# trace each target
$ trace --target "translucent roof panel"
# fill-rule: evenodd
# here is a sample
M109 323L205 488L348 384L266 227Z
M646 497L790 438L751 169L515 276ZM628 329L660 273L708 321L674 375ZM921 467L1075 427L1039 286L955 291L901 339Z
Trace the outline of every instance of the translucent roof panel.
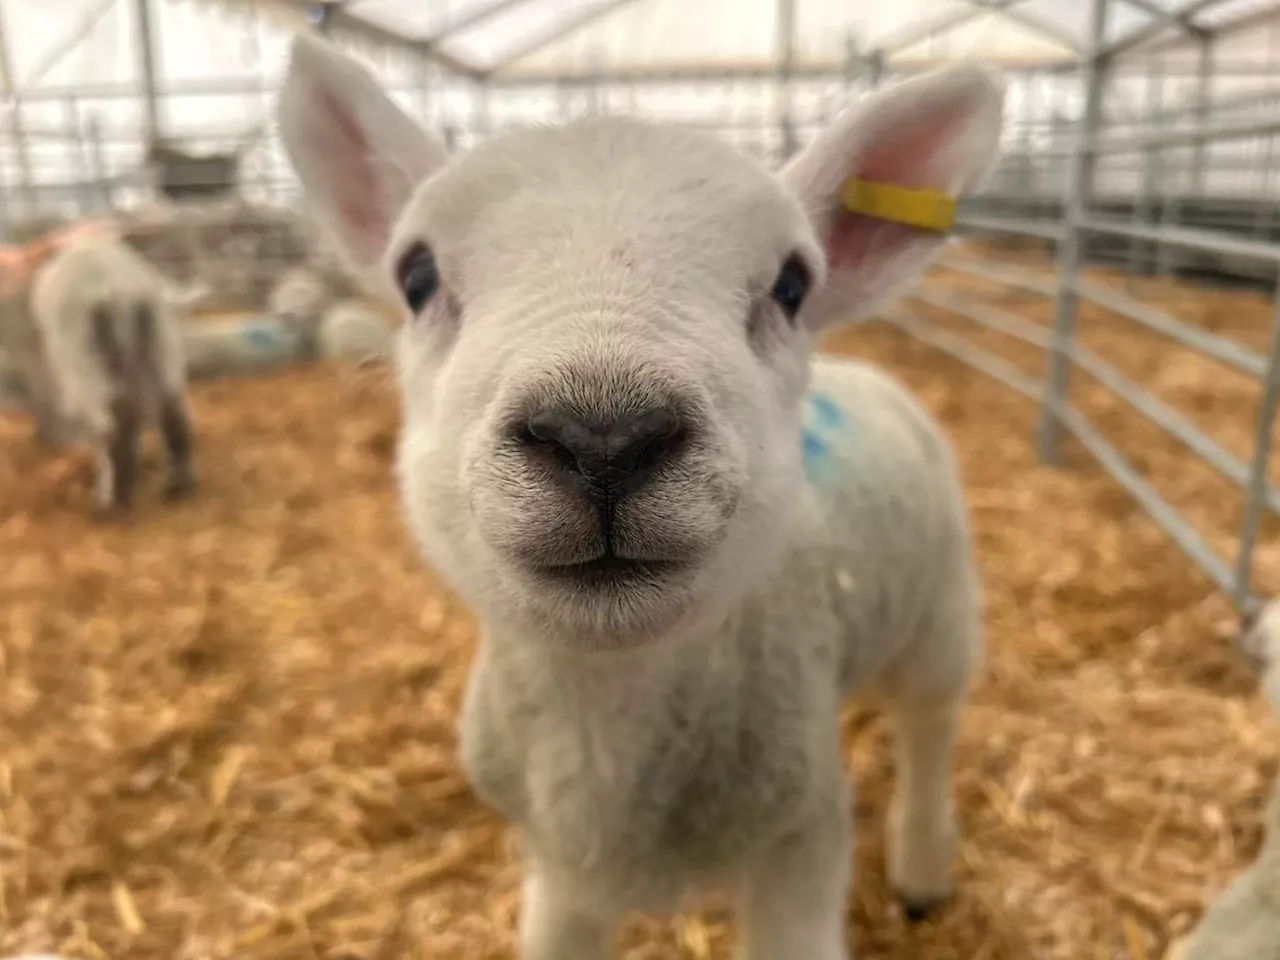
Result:
M501 7L498 13L460 32L449 41L451 52L468 61L489 68L520 57L522 52L565 33L575 34L581 31L574 26L581 24L584 30L589 22L601 17L622 13L616 0L525 0L521 2ZM636 0L632 0L627 6L636 7L642 5Z
M532 73L583 72L615 66L644 69L695 64L772 62L776 57L776 0L634 0L528 55L515 64L519 71Z
M432 40L440 50L477 69L518 75L629 69L653 72L668 67L768 64L776 58L777 0L441 0L427 4L408 0L354 0L345 7L352 14L407 37ZM1058 60L1074 57L1087 41L1091 4L1083 0L870 0L855 4L845 0L796 0L796 52L799 63L826 64L841 61L850 35L864 48L884 48L898 59L960 55L1015 62ZM1212 28L1261 10L1280 7L1276 0L1114 0L1109 5L1106 41L1112 43L1148 30L1162 15L1195 9L1194 23ZM1177 26L1152 34L1158 38L1179 36ZM933 39L953 33L951 40Z
M492 71L511 78L632 71L652 74L700 69L770 69L778 54L778 0L345 0L344 15L407 39L399 56L417 62L419 55L412 43L424 41L476 73ZM863 50L883 49L895 65L965 56L1014 64L1073 60L1086 41L1090 0L795 0L795 58L799 67L838 68L845 60L850 39ZM132 0L1 0L19 87L128 84L136 79ZM282 41L278 34L306 23L307 0L152 0L159 37L160 72L171 82L256 72L266 83L277 72ZM1280 0L1114 0L1109 4L1108 43L1145 33L1158 40L1186 35L1178 26L1151 31L1160 14L1194 9L1193 23L1216 30L1270 11L1280 14ZM88 34L63 57L56 56L63 42L85 24ZM260 26L246 29L246 16Z
M476 9L488 6L491 0L440 0L424 3L406 3L401 0L356 0L346 4L347 10L363 19L396 33L417 38L424 38L435 34L445 28L457 18L472 14Z
M978 58L1011 63L1044 61L1074 57L1075 53L1062 42L1045 33L999 14L985 13L943 32L933 34L918 42L895 50L887 58L891 65L933 62L956 58Z
M1221 0L1223 1L1195 16L1196 23L1211 29L1227 24L1270 12L1280 12L1280 4L1273 0Z
M62 4L10 1L3 6L12 73L19 88L36 85L61 86L129 81L134 79L132 51L134 35L130 9L121 4L105 4L99 0L63 0ZM73 27L85 29L86 39L67 50L64 37Z
M1075 0L1071 3L1060 0L1024 0L1010 8L1010 16L1026 18L1052 28L1082 47L1087 43L1089 31L1092 4L1086 0ZM1113 0L1108 6L1106 28L1106 41L1114 41L1148 25L1155 19L1151 14L1131 4ZM1154 0L1146 6L1159 6L1159 0Z

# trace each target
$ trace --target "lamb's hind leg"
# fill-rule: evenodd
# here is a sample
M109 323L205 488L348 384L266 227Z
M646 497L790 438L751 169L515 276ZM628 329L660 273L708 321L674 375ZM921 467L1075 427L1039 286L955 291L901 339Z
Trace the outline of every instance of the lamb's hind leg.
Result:
M127 351L118 338L108 305L100 304L92 309L90 316L95 354L110 386L105 421L95 424L95 431L98 435L98 460L95 493L95 512L100 519L114 519L128 512L132 505L137 474L138 442L141 415L135 385L130 382Z
M68 432L59 408L55 385L46 363L41 359L32 362L26 373L26 382L31 410L34 416L34 434L38 443L49 449L58 448L66 442Z
M919 921L953 894L951 868L958 849L958 832L951 794L951 763L956 739L961 700L949 700L914 702L902 700L888 704L894 727L896 783L888 821L887 851L889 884L903 901L908 920Z
M137 471L139 420L137 405L130 397L119 397L112 402L110 410L110 424L106 436L99 441L97 473L95 487L95 512L100 519L116 519L132 508Z
M166 455L168 475L164 490L165 498L172 500L184 498L193 492L196 484L192 462L192 430L184 396L185 378L175 374L161 337L163 331L158 327L159 317L153 303L143 302L137 306L135 318L140 358L140 375L145 378L147 392L155 398L159 423Z
M976 589L966 574L949 602L943 602L917 639L890 670L880 691L894 730L896 784L888 821L887 851L889 882L903 901L909 920L920 920L953 893L952 866L958 852L959 836L952 793L952 766L961 712L967 697L971 674L981 653Z
M165 496L170 499L180 499L190 495L195 489L196 483L192 460L193 441L189 415L181 392L165 389L160 400L159 420L168 462L169 475L165 488Z

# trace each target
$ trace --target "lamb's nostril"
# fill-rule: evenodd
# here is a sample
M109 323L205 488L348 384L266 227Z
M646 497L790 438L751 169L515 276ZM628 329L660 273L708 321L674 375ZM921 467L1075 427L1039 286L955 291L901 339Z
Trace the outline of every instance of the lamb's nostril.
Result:
M612 498L634 491L644 484L682 441L684 432L679 418L669 409L658 406L610 424L592 423L564 410L554 409L540 412L529 419L519 434L525 446L539 449L552 457L563 468L581 477L593 492Z
M607 450L604 432L563 410L547 410L534 415L526 425L526 444L540 448L551 454L562 467L588 478L602 469Z
M612 486L620 487L625 493L643 484L682 441L683 433L680 421L670 409L660 407L648 410L614 426L608 436L608 455Z

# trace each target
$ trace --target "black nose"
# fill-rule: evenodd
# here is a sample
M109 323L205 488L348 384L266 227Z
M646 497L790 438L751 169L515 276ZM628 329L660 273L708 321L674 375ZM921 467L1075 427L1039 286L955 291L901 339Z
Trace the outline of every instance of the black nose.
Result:
M527 423L526 442L548 452L562 468L580 477L593 497L613 501L642 487L682 442L684 432L678 416L666 407L654 407L635 415L607 424L592 423L564 410L547 410L534 415Z

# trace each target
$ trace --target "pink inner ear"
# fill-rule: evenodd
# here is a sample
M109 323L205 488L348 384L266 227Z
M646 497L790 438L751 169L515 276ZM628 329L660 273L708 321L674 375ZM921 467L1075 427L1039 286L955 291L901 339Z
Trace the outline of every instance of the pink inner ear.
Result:
M954 108L892 132L881 141L870 145L849 176L871 182L914 188L937 187L941 177L934 160L947 142L955 136L963 118L962 110ZM830 265L837 270L864 267L878 260L890 259L920 237L920 232L913 228L854 214L840 208L835 214L827 242Z
M327 129L335 134L336 141L325 150L335 205L341 221L359 243L376 254L386 236L389 226L369 141L352 113L339 98L325 89L317 93L317 110L328 117Z

